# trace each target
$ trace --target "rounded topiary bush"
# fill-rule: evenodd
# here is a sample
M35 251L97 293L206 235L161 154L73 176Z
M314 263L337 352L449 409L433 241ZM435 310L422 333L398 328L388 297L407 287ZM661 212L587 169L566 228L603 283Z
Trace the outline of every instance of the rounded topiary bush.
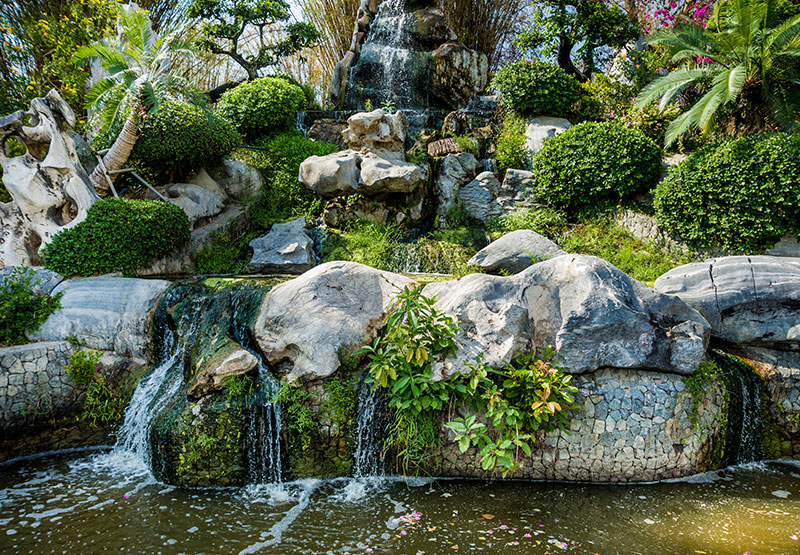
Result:
M637 131L616 123L600 123L586 122L573 127L568 130L545 141L541 151L534 156L532 165L538 198L551 206L570 209L578 209L612 201L617 201L638 193L647 191L657 184L661 169L661 149L652 141Z
M494 77L492 84L500 93L504 104L523 115L544 115L558 117L565 117L569 115L573 104L578 101L580 89L576 80L556 65L540 61L520 61L503 66Z
M733 140L701 149L682 162L672 167L667 178L656 188L655 205L657 218L665 229L700 247L719 248L734 252L756 253L772 246L787 233L800 234L800 136L777 133L767 133Z
M157 112L147 117L142 128L142 132L134 147L132 158L153 169L182 166L190 170L198 170L215 162L241 145L241 137L232 123L208 109L181 101L168 101L161 104Z
M268 134L287 127L293 122L296 111L304 109L306 105L306 98L301 88L282 78L265 77L244 83L224 93L217 104L218 112L234 124L242 134L252 138Z
M167 202L157 201L112 198L97 201L89 210L86 219L78 224L55 235L43 252L44 266L64 276L81 276L120 272L131 275L157 258L170 254L189 240L191 227L188 217L180 207Z

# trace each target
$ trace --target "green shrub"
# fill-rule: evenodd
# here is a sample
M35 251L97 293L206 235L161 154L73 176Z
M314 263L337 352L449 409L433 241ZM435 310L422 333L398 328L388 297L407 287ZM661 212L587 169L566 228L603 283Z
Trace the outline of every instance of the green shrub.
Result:
M267 184L261 196L253 201L251 208L251 220L253 228L258 230L267 229L271 224L300 216L317 216L323 211L324 203L319 196L299 183L298 178L300 164L310 156L323 156L339 150L337 146L320 141L309 140L295 129L256 141L254 145L265 150L250 150L242 149L237 152L236 158L249 164L260 170Z
M530 162L530 153L525 144L526 139L525 135L526 119L510 111L504 118L502 129L496 140L496 149L497 147L496 160L499 174L504 175L507 169L528 169Z
M638 111L631 110L626 118L629 126L636 129L659 145L664 145L666 131L672 121L680 115L681 111L680 107L674 105L666 107L663 111L659 111L657 104L652 104ZM679 141L683 142L686 138L681 138Z
M170 203L155 201L110 198L100 200L91 207L85 220L73 227L58 233L44 250L44 265L64 276L91 275L119 272L131 275L157 258L170 254L188 241L191 228L188 218L182 209Z
M21 266L14 269L10 275L6 276L0 285L0 346L27 343L26 332L34 332L42 325L53 312L60 308L61 292L53 296L35 293L32 289L38 282L33 282L34 272L31 268Z
M550 207L532 208L517 208L513 213L506 214L490 221L487 226L487 231L506 233L522 229L532 230L550 238L554 238L567 227L566 216L561 212Z
M540 61L520 61L503 66L494 77L492 84L502 95L502 103L525 116L543 115L559 117L565 117L571 113L572 105L579 99L579 87L577 81L556 65Z
M703 148L684 161L672 167L667 178L657 188L655 198L656 215L661 224L669 231L701 247L720 248L735 252L757 253L772 246L786 233L800 235L800 136L777 133L746 137Z
M192 171L210 166L240 145L241 137L234 126L230 122L208 109L184 102L176 101L167 101L160 106L157 112L146 119L132 153L132 159L151 169L155 173L166 173L172 178L173 174L185 175Z
M542 149L533 159L532 169L537 186L537 197L548 204L560 208L573 208L595 206L599 203L620 200L651 189L657 182L661 171L661 150L655 143L638 132L616 123L598 123L586 122L573 127L545 142Z
M296 111L304 109L306 105L306 98L301 88L281 78L265 77L244 83L224 93L217 104L218 112L234 124L242 134L251 139L266 135L285 128L293 122Z
M578 119L582 121L608 121L624 117L630 110L637 92L635 88L610 78L602 73L597 73L592 79L581 84L581 96L578 108Z

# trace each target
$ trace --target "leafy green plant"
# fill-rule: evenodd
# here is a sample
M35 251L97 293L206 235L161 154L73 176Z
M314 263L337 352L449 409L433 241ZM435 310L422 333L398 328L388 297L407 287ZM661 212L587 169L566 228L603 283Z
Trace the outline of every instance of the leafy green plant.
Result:
M579 89L577 81L556 65L536 60L515 62L504 66L497 72L491 85L499 91L504 105L525 116L546 116L565 117L570 114L572 106L579 99Z
M537 197L551 206L570 209L595 206L602 203L616 202L641 192L647 191L657 183L661 170L661 150L655 143L638 132L616 123L601 123L585 122L547 140L538 154L534 157L532 170L537 187Z
M473 445L480 451L482 469L494 471L498 465L503 477L520 466L520 452L529 456L538 434L542 434L555 429L566 431L569 423L569 412L579 410L579 405L574 404L577 388L571 385L572 376L565 373L563 368L555 362L556 351L549 346L538 355L535 351L521 356L499 370L490 369L479 360L471 367L469 391L475 409L485 411L484 418L490 425L484 424L475 413L447 422L446 427L455 433L455 440L463 454Z
M285 383L274 395L273 402L280 402L288 418L288 425L293 437L299 444L302 451L307 451L311 445L312 435L315 425L313 414L308 405L312 398L311 394L306 390Z
M555 238L568 227L566 217L563 212L548 207L532 208L522 207L516 209L512 212L491 220L487 225L487 230L491 232L499 232L506 233L517 230L524 229L532 230L550 238Z
M229 235L221 232L214 232L211 237L211 241L205 245L198 251L196 256L197 272L204 275L213 274L239 273L245 270L246 266L246 262L240 258L241 251L243 246L240 241L233 241Z
M369 376L376 388L386 389L389 397L389 406L395 413L385 447L395 452L399 467L405 472L425 466L438 437L437 415L450 401L452 390L466 392L465 386L455 380L449 382L433 381L431 364L436 358L455 351L456 322L435 308L435 299L424 297L419 290L406 287L392 299L386 321L386 333L374 341L373 345L362 348L355 354L367 356Z
M800 16L794 16L781 22L775 10L776 3L772 1L730 0L717 2L706 26L688 23L673 30L656 33L648 39L648 43L665 48L672 56L672 62L682 66L651 83L641 92L636 106L641 108L658 99L662 111L679 95L695 87L702 91L694 104L670 124L665 141L667 146L691 129L699 129L706 134L713 133L722 121L730 131L750 134L778 128L784 131L797 131L800 111L800 95L797 88L798 62L800 55Z
M75 226L58 233L44 249L43 256L45 266L65 276L90 275L120 272L130 275L154 260L171 253L188 241L191 227L188 218L182 209L168 202L112 198L99 200L89 210L86 219Z
M504 175L507 169L525 169L529 167L530 161L530 153L525 145L526 139L525 135L526 119L512 112L508 112L504 117L502 129L496 139L496 159L499 175Z
M655 198L656 216L665 229L698 246L754 254L772 246L786 233L800 234L800 136L784 134L762 134L738 139L701 149L684 161L672 167L667 178L657 187Z
M281 78L263 77L239 85L223 94L216 106L219 114L231 121L245 137L252 139L267 135L286 128L292 123L297 110L305 109L306 99L302 89Z
M35 273L30 267L19 266L3 279L0 285L0 346L27 343L26 333L36 331L47 319L50 315L61 307L60 300L63 294L59 293L52 295L38 293L33 290L39 282L34 280Z
M101 425L107 425L116 421L122 416L123 400L109 387L100 362L101 353L96 351L76 351L71 353L69 363L64 367L69 378L77 385L85 390L86 397L83 411L80 417L81 420L88 421L94 426Z
M578 119L586 121L608 121L621 118L630 111L636 92L635 87L624 84L601 73L597 73L592 80L581 83L581 96L577 111Z
M460 135L454 137L456 143L461 151L461 152L473 154L475 157L479 156L479 151L478 144L477 140L473 137L466 135Z

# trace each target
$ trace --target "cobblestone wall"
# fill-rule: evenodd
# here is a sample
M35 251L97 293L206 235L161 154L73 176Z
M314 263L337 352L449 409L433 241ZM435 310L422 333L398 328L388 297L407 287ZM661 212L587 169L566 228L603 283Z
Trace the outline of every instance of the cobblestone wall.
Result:
M64 369L73 348L69 342L48 341L4 348L0 348L0 429L4 438L12 435L16 429L25 424L31 424L44 419L59 418L73 412L79 397Z
M698 401L698 424L696 428L688 418L696 402L686 391L680 375L642 371L602 369L590 374L575 376L573 383L580 389L577 400L582 409L572 414L569 434L559 431L550 432L535 446L531 457L526 457L521 468L510 474L510 478L607 482L652 481L690 475L708 469L712 463L713 438L723 437L720 423L726 421L720 413L723 402L720 396L711 391ZM439 452L439 465L431 473L443 476L484 477L488 474L481 470L479 455L474 447L461 455L456 444L449 440Z

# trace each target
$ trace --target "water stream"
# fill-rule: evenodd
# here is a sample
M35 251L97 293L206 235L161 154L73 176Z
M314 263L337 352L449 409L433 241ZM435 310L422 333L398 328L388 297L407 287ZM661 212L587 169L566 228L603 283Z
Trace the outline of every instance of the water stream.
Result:
M382 399L378 390L374 389L369 380L362 379L359 385L358 393L355 438L355 445L353 453L353 476L357 478L383 476L384 452L383 445L386 433L386 423L383 413Z

